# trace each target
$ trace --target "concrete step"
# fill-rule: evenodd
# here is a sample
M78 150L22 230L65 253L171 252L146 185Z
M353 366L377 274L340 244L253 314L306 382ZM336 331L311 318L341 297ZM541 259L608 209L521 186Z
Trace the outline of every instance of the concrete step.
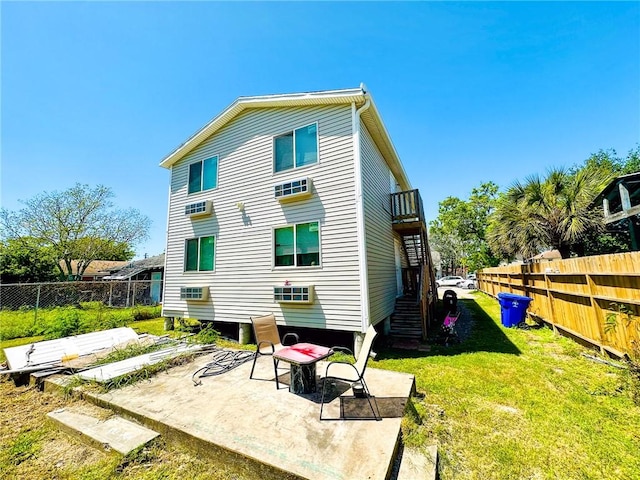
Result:
M110 417L104 420L66 408L53 411L47 414L50 419L58 424L60 428L75 437L96 447L114 451L124 456L136 449L145 445L160 434L116 415Z
M427 456L419 451L407 448L403 450L399 469L396 480L414 480L418 479L431 480L435 480L437 473L437 445L427 446Z

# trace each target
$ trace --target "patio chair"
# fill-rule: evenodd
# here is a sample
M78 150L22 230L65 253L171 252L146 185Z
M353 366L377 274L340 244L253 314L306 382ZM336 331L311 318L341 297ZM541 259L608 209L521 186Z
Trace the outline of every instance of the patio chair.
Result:
M362 347L354 365L344 362L336 361L328 363L322 380L323 384L321 401L320 420L324 420L322 416L327 382L331 380L335 380L350 383L352 388L357 384L361 385L364 394L372 411L375 420L382 420L376 412L371 401L371 395L368 387L364 379L364 375L368 360L372 354L371 349L377 333L373 325L371 325L366 332Z
M292 333L285 334L281 343L281 341L274 314L264 316L250 317L252 323L257 346L250 375L250 379L252 379L257 359L261 356L271 356L273 361L276 386L279 390L278 369L278 365L279 361L272 355L285 347L283 344L290 337L295 339L294 344L299 342L298 334Z

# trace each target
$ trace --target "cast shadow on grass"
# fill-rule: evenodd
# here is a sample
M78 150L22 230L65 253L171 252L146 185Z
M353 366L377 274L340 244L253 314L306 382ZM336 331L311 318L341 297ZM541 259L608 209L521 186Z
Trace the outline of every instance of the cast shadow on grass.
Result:
M389 346L383 348L379 347L378 359L390 359L413 358L436 356L453 356L467 353L482 352L500 353L518 355L522 353L518 347L509 339L502 328L483 309L474 299L458 299L458 307L461 312L460 324L456 326L457 330L466 332L460 334L460 343L453 343L447 346L438 343L438 339L444 314L439 312L436 321L432 323L432 331L426 343L430 346L429 352L416 349L400 349Z

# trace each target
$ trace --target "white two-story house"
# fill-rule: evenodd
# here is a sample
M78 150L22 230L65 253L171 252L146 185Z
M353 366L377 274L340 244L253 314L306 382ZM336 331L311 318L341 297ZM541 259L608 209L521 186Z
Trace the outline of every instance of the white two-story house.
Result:
M239 98L163 160L160 165L171 170L163 306L163 316L238 323L240 342L249 340L250 316L274 313L280 326L354 332L355 347L369 325L387 321L394 312L396 300L410 285L421 303L423 326L433 305L433 283L420 197L409 181L370 94L362 87L351 89Z

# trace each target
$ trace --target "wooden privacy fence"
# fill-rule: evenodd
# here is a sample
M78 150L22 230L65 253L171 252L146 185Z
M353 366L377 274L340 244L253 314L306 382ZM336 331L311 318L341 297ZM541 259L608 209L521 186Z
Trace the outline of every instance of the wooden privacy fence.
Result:
M528 296L533 299L528 309L529 314L542 320L563 331L600 347L601 351L607 351L620 357L640 344L640 252L584 257L538 263L484 269L478 273L478 285L480 290L492 296L505 292ZM612 330L606 326L615 322L616 327Z

